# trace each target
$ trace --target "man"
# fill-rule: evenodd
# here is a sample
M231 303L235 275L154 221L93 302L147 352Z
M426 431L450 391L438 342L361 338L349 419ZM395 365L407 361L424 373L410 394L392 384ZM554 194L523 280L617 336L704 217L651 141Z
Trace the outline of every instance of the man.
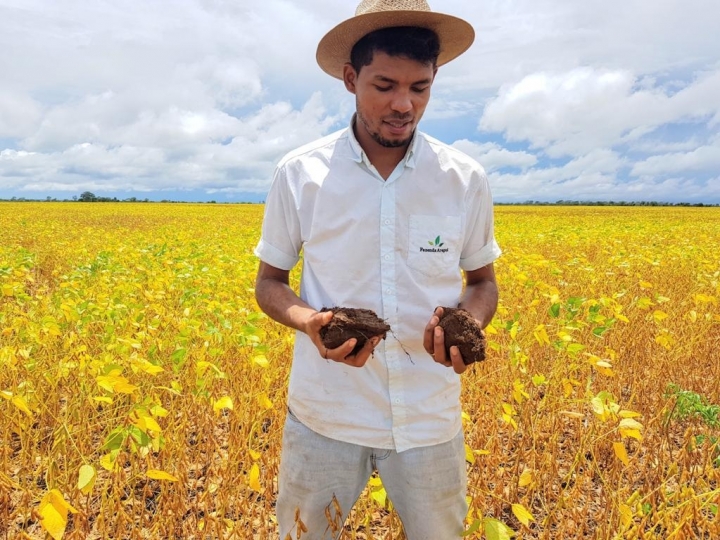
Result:
M262 237L255 252L261 260L256 283L257 304L274 320L297 330L281 459L277 513L281 540L303 528L303 539L337 538L327 520L340 508L342 523L374 470L378 471L409 540L455 538L462 532L467 509L464 442L461 427L460 376L467 369L456 346L447 356L437 306L459 306L472 313L481 329L489 323L498 304L493 262L501 253L494 239L492 203L487 179L481 167L466 155L416 130L426 107L437 68L467 50L475 37L471 26L463 20L431 11L424 0L364 0L353 17L330 31L318 45L317 60L324 71L341 80L356 99L356 112L348 128L287 154L279 163L267 201ZM318 333L334 314L319 309L333 306L372 309L393 328L385 341L375 335L353 356L354 339L328 351ZM298 261L302 249L304 262L299 297L288 285L288 273Z

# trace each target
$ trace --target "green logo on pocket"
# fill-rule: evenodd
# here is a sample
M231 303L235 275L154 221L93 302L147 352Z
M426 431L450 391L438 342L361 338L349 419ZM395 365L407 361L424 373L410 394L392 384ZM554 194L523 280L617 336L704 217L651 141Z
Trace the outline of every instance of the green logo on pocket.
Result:
M443 246L445 244L441 242L441 237L439 236L437 236L433 243L433 241L428 241L428 244L431 246L436 247L438 248Z
M420 247L420 252L427 253L447 253L449 250L449 248L445 248L441 249L444 244L441 240L441 236L437 236L434 241L427 241L430 248L426 248Z

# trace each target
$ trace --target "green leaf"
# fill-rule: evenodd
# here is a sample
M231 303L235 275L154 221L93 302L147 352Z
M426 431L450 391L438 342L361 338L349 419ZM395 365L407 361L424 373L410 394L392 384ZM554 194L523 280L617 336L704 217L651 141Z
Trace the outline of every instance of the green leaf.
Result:
M469 528L461 534L462 537L466 537L478 531L481 526L484 522L480 519L475 519Z
M127 435L127 433L124 428L120 427L113 430L107 437L101 449L111 451L120 449Z
M486 518L483 520L484 530L487 540L509 540L515 536L515 532L502 522L492 518Z
M440 242L440 236L439 236L437 238L436 236L435 242L436 247Z
M557 318L559 317L560 311L560 307L561 307L559 303L555 303L549 308L549 312L552 317Z
M432 241L428 241L428 245L433 246L433 242Z

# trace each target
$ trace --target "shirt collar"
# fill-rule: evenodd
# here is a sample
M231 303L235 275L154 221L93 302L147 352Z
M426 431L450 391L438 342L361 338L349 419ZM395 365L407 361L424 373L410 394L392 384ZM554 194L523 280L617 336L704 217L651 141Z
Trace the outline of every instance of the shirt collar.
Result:
M353 114L348 131L348 139L352 154L352 159L358 163L362 163L364 159L367 159L364 151L355 136L353 127L356 121L356 114ZM415 158L418 148L418 142L419 138L417 129L416 129L403 161L404 166L410 168L414 168L416 160Z

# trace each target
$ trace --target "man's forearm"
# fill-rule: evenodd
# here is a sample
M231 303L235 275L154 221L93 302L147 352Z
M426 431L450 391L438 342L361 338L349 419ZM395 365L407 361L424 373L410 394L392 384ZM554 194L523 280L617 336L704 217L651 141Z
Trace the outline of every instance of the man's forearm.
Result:
M287 283L273 279L264 279L256 283L255 294L258 305L269 317L286 326L306 332L306 324L308 320L316 311L297 296Z
M460 307L468 311L479 321L482 328L485 328L491 321L496 311L498 302L498 290L496 282L489 280L484 280L467 286L459 304Z

